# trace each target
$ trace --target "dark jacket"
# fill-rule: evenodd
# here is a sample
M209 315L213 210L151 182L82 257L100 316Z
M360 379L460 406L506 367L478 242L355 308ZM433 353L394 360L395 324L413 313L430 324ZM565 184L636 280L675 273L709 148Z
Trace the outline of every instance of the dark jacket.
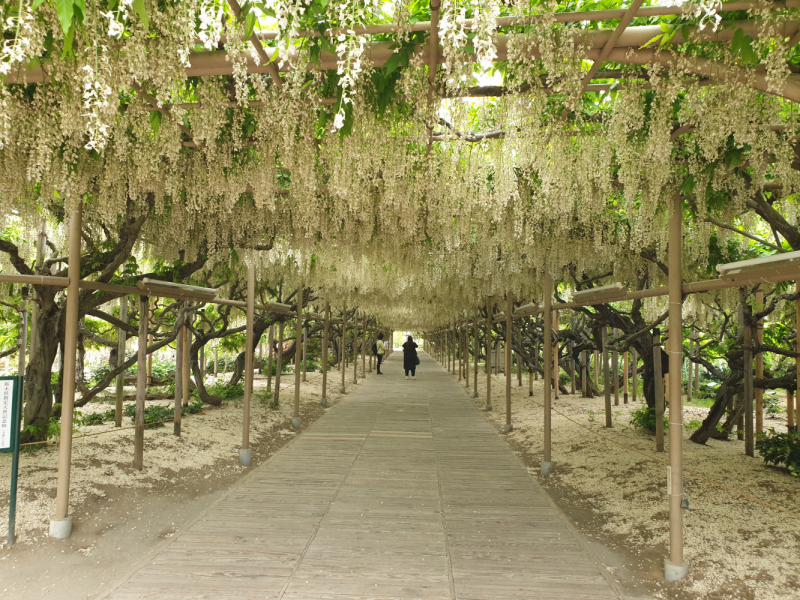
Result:
M404 354L404 368L410 369L416 366L417 350L418 344L412 341L406 341L402 346Z

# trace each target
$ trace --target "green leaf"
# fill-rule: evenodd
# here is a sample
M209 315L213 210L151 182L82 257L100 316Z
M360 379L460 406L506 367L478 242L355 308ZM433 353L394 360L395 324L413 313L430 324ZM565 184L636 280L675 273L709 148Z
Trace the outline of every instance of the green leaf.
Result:
M639 48L645 48L650 45L656 42L662 38L664 34L660 34L652 38L646 43L642 46Z
M731 42L731 50L735 53L740 51L746 35L742 28L738 28L735 32Z
M66 35L72 26L74 4L74 0L54 0L59 21L62 27L62 31Z
M79 23L82 23L86 14L86 10L84 0L73 0L73 10L76 14L75 15L78 19ZM77 14L79 11L80 15Z
M679 190L683 195L688 195L692 194L696 186L696 182L693 175L689 175L684 181L679 188Z
M254 12L249 12L245 19L245 39L249 39L253 35L256 18Z
M399 66L401 57L400 53L393 53L384 65L384 71L387 76L389 75Z
M760 61L760 57L758 55L754 50L752 46L752 39L748 35L742 44L741 51L741 56L744 63L753 65L754 66L758 65Z
M71 53L74 37L74 27L70 26L70 27L66 33L64 39L63 48L61 58L65 57Z
M144 25L145 29L149 30L149 22L146 8L143 0L133 0L133 6L134 10L137 14Z
M40 6L45 0L34 0L34 1L31 8L34 10Z
M151 130L153 131L154 135L158 135L162 119L162 114L159 110L154 110L149 112L149 119Z

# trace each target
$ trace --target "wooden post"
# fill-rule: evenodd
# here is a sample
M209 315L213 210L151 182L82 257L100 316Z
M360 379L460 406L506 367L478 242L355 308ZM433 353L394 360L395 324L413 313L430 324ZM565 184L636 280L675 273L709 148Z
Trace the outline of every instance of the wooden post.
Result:
M273 401L277 406L280 401L281 378L283 353L284 333L284 322L280 321L278 328L279 332L276 360L276 369L274 393L273 397Z
M491 354L493 350L492 343L492 321L493 317L492 312L492 303L490 298L487 302L486 336L486 370L487 382L486 401L485 410L488 411L492 410L491 393L491 382L492 378L491 365Z
M582 397L588 397L588 390L589 386L588 379L589 368L588 363L589 357L588 352L584 350L581 354L581 387Z
M693 367L694 363L691 359L688 364L687 375L687 383L686 390L688 403L692 403L693 381L692 382ZM694 358L695 336L695 332L693 328L690 332L689 341L689 356Z
M510 433L513 429L511 422L511 384L513 375L511 367L512 353L513 318L513 294L509 291L506 296L506 313L505 342L505 365L506 403L505 411L506 413L505 433Z
M629 352L623 352L623 381L624 385L623 396L623 403L628 405L629 395Z
M462 379L462 346L461 331L459 327L454 323L454 339L457 362L458 378L459 383Z
M754 457L754 430L753 407L753 394L754 390L753 371L752 327L746 322L745 315L745 308L743 305L740 311L741 325L743 328L743 357L744 373L742 402L744 407L744 430L745 452L748 456Z
M474 342L473 346L474 350L474 354L473 361L474 359L473 380L473 398L478 398L478 367L480 350L479 337L479 326L478 321L479 313L476 308L474 315L473 328Z
M755 431L756 435L763 433L763 417L764 407L763 403L764 389L760 387L755 389ZM756 378L762 379L764 375L764 357L762 352L758 352L755 357ZM758 320L756 334L756 344L759 346L763 344L763 333L764 325L763 318ZM764 308L764 293L761 287L756 294L756 312L761 312Z
M604 325L601 330L602 356L602 363L604 382L604 401L605 423L605 427L610 428L613 426L612 418L611 399L611 391L608 355L608 328Z
M188 322L188 315L187 313L185 324L183 328L184 344L182 371L183 385L183 397L182 402L183 406L188 406L190 393L190 361L191 339L190 330Z
M218 345L215 345L214 350L214 377L216 378L218 375L218 352L219 350Z
M362 316L362 370L362 379L366 378L366 356L368 348L367 347L367 338L368 334L367 327L367 320L365 316Z
M575 395L575 375L574 344L575 318L573 313L570 309L569 313L570 321L570 330L571 338L568 343L569 367L570 389L570 394Z
M273 355L274 357L274 331L275 327L274 323L270 325L268 339L268 347L267 388L268 392L272 387Z
M150 386L152 385L152 377L153 353L147 355L147 385ZM156 304L156 299L153 297L150 298L149 311L150 319L154 319L155 310ZM153 344L154 337L152 333L148 335L147 342L149 344ZM155 324L154 321L150 324L154 327Z
M354 351L353 358L353 368L354 366L353 375L354 373L353 385L358 383L358 343L359 325L358 314L357 310L354 314L354 340L353 347Z
M669 431L670 505L670 558L665 563L665 578L669 581L680 581L688 572L688 566L684 563L683 550L683 534L682 503L684 498L683 483L683 421L681 384L683 351L682 338L683 334L682 313L682 259L681 255L682 243L682 197L676 193L669 217L669 246L668 250L669 274L668 280L669 298L669 332L668 347L670 368L669 373L669 418L670 426Z
M595 387L599 387L599 351L595 349L593 356L593 374Z
M121 427L123 412L124 384L124 372L120 372L116 377L115 427ZM127 333L124 329L118 328L118 334L117 345L118 349L117 362L117 368L121 367L125 361L125 353ZM123 295L120 299L120 312L119 317L122 322L128 324L128 297Z
M147 389L147 352L149 309L149 300L147 296L140 296L140 305L138 335L137 387L136 394L135 419L134 460L134 468L141 471L143 467L144 423L145 402Z
M618 373L619 369L618 358L618 351L613 349L612 354L612 369L613 373L612 375L614 398L614 405L617 406L619 405L619 382ZM616 336L617 334L616 329L612 329L612 333L614 334L616 343Z
M58 467L57 490L55 516L50 522L49 536L64 539L70 538L72 528L71 517L68 516L74 403L77 342L81 248L81 237L82 207L80 199L71 210L69 231L68 280L65 325L65 336L63 356L62 409Z
M347 324L346 313L346 304L342 310L342 328L340 357L341 383L340 391L343 395L346 391L346 338L347 340L346 331Z
M636 402L637 398L638 378L638 357L636 349L632 349L632 364L633 368L632 379L632 402Z
M307 381L307 347L308 327L307 323L305 323L303 329L302 357L302 381L305 382Z
M464 320L464 380L465 378L464 387L469 390L469 315Z
M176 338L175 365L174 407L173 416L174 421L173 430L173 434L177 436L181 436L181 420L183 392L183 360L184 344L183 325L178 330Z
M553 362L553 340L552 279L546 270L544 276L543 305L544 327L544 346L543 350L544 376L543 386L544 390L544 430L543 439L544 443L543 454L543 459L540 466L540 474L544 476L552 473L554 467L551 451L551 386Z
M254 265L250 263L247 267L246 327L244 392L243 405L243 424L242 443L239 450L240 464L245 467L250 467L252 456L252 451L249 444L251 407L251 401L254 373L254 347L256 343L254 329L254 318L255 270Z
M301 349L296 340L295 347L295 377L294 400L294 404L292 424L294 428L299 430L301 428L300 407L300 388L301 380L300 376L299 363ZM297 297L297 314L296 329L299 335L303 328L303 296L304 290L302 285L298 288Z
M663 427L664 405L664 399L663 378L661 356L661 334L659 328L653 329L653 349L654 371L655 406L656 424L656 440L657 452L664 452L664 432Z
M559 354L560 350L559 337L559 310L553 310L552 321L552 328L554 333L553 348L553 376L552 383L554 391L554 399L558 400L560 396L560 387L559 383L560 373L560 359Z
M320 404L324 407L328 407L327 394L328 355L329 337L330 309L330 303L326 301L324 316L324 322L321 359L322 365L322 387Z
M499 339L498 339L494 346L495 358L494 373L495 375L499 375L499 358L500 354L499 343L500 343Z
M795 390L793 395L792 390L787 390L786 402L787 406L786 415L787 413L787 431L791 433L798 430L798 424L795 420L795 404L797 404L798 411L797 412L798 420L800 420L800 398ZM800 352L800 301L796 301L796 352ZM800 379L800 356L796 360L796 369L797 377L796 381ZM800 279L796 283L796 292L800 294Z

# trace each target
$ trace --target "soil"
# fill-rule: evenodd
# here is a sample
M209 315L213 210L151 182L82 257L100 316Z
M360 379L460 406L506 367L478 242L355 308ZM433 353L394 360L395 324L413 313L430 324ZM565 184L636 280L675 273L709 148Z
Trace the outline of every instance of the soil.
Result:
M92 598L209 508L234 484L298 436L291 424L293 376L283 378L280 407L275 411L257 397L266 388L266 376L255 376L252 410L251 444L253 460L250 468L239 466L238 444L241 440L241 399L232 400L223 407L183 418L181 439L172 435L172 424L156 429L146 429L143 472L132 469L132 429L74 440L70 509L73 520L73 534L67 541L47 538L47 528L54 505L58 445L53 445L21 455L17 517L17 542L12 548L0 543L0 598L29 599L53 596L65 600ZM327 410L318 405L321 392L321 374L308 373L308 381L301 386L301 417L304 430ZM7 533L8 485L10 474L10 455L0 455L0 535L5 543ZM338 378L329 388L329 407L340 401ZM99 402L80 409L84 413L105 411L110 407ZM75 435L113 429L113 425L86 427ZM131 425L126 417L122 427Z
M514 432L502 434L505 423L505 381L503 375L493 377L493 411L483 414L589 544L592 551L616 580L626 597L650 597L683 600L709 599L764 600L796 598L800 579L800 520L686 473L684 485L690 508L684 510L685 557L691 569L682 582L667 584L663 578L663 559L668 556L668 514L666 464L669 440L664 453L656 453L654 436L630 426L631 413L642 406L641 402L612 406L614 427L604 428L604 399L565 395L553 400L552 451L556 471L548 477L538 475L542 458L543 392L542 381L534 382L534 396L529 396L527 380L521 388L512 383L512 420ZM686 469L800 515L800 478L790 476L786 470L765 466L762 459L746 457L743 442L712 440L702 447L687 440L692 431L685 430L683 446ZM684 423L703 419L708 409L689 405L684 409ZM477 399L471 400L480 408L485 404L485 374L480 374ZM764 429L785 430L785 419L767 418Z

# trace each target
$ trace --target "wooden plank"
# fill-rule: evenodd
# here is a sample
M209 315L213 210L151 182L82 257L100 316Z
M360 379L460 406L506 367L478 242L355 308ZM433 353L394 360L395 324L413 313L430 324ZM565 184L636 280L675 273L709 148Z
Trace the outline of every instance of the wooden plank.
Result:
M602 599L619 597L581 543L451 377L422 353L418 377L425 380L424 386L403 380L399 355L388 358L385 376L368 379L288 448L261 466L249 479L106 597L116 600L151 599L271 598L287 600L531 599Z

